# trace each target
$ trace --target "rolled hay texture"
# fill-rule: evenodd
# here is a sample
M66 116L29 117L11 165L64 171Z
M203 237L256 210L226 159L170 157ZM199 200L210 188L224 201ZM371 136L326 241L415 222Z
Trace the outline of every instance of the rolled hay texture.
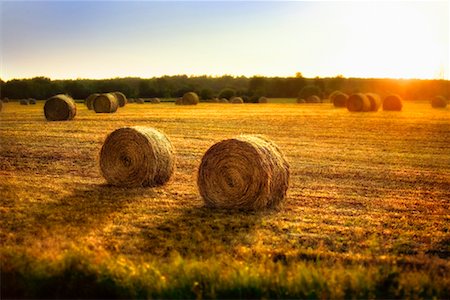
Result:
M225 98L222 98L218 101L221 103L229 103L229 100Z
M402 98L399 95L393 94L389 95L383 100L383 110L390 111L401 111L403 106L402 102Z
M365 112L370 111L371 106L370 101L365 94L361 93L358 93L350 95L346 102L346 104L348 111L355 112Z
M330 94L329 98L331 103L333 103L334 107L341 108L345 108L346 106L346 102L348 98L348 95L340 91L334 91L334 92Z
M300 103L306 103L306 101L305 100L301 98L297 98L297 101L295 102Z
M135 100L135 103L140 104L144 104L145 102L143 98L139 98Z
M127 103L127 99L125 95L123 93L119 92L113 92L112 94L116 97L119 107L124 107Z
M233 97L230 101L230 103L235 104L243 104L244 102L242 98L240 97Z
M433 108L446 108L446 107L448 103L447 99L443 96L437 96L431 100L431 104Z
M174 172L175 168L175 160L174 149L170 141L166 135L154 128L139 126L120 128L114 131L107 137L100 152L100 167L102 174L109 184L117 186L128 187L138 187L157 186L162 185L168 181Z
M375 112L379 110L381 106L382 102L381 103L381 98L378 94L374 93L365 93L366 96L370 102L370 111L374 111Z
M3 102L0 98L0 113L2 111L3 107Z
M112 113L116 112L119 106L117 98L112 94L110 93L104 93L106 94L101 94L94 98L93 104L93 108L96 113Z
M136 102L134 98L127 98L127 102L130 103L135 103Z
M85 104L89 110L93 110L94 109L93 107L93 103L95 98L101 94L98 93L94 93L90 95L86 98L85 103Z
M28 100L29 104L34 105L36 104L36 99L32 98L29 98Z
M251 135L243 135L235 138L224 140L215 144L206 151L199 166L197 183L199 191L205 202L206 206L220 208L230 209L259 210L278 206L285 198L289 183L290 167L284 156L275 143L263 137Z
M46 100L44 107L44 115L48 121L57 121L72 120L76 116L77 110L76 105L74 101L70 96L62 94L58 94Z
M9 102L9 98L8 97L4 97L6 98L3 98L2 102L3 100L3 103L8 103Z
M28 99L21 99L19 103L21 104L19 105L29 105L29 103Z
M266 97L261 97L258 99L258 103L268 103L268 98Z
M184 94L183 97L177 99L175 103L177 105L197 105L199 102L199 98L197 94L193 92L188 92Z
M313 96L309 96L306 100L307 103L321 103L321 99L316 95L311 95Z
M150 98L149 100L151 101L148 101L152 104L157 104L161 103L160 99L158 98Z

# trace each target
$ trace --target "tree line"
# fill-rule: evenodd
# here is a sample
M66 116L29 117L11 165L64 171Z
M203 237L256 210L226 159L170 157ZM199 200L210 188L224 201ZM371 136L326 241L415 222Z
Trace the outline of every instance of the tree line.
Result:
M0 80L0 98L21 99L27 98L44 99L60 93L68 94L75 99L84 99L93 93L99 93L119 91L131 98L174 98L181 97L185 92L194 91L204 100L216 97L221 98L229 98L235 96L243 97L245 102L256 102L261 95L272 98L304 98L311 94L315 94L326 99L330 93L338 89L349 94L357 92L374 92L383 96L393 93L398 94L406 100L421 100L430 99L438 95L450 97L450 80L419 80L346 78L341 76L324 78L304 78L299 72L295 77L267 77L259 76L247 77L243 76L235 77L226 75L221 77L201 76L190 76L182 75L157 77L148 79L129 77L125 78L99 79L54 80L44 77L36 77L29 79L15 79L7 81Z

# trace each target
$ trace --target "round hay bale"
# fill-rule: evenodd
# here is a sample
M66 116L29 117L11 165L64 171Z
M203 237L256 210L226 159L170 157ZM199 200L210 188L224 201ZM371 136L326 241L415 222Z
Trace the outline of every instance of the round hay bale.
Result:
M346 102L348 98L348 95L342 92L337 90L330 94L329 98L331 103L333 103L334 107L339 108L345 108L346 106Z
M93 110L94 109L93 107L93 103L95 98L101 94L98 93L94 93L90 95L86 98L85 103L85 104L89 110Z
M225 98L222 98L218 101L221 103L229 103L229 100Z
M104 93L106 94L101 94L94 98L93 104L93 108L96 113L112 113L116 112L119 106L117 99L113 94L109 93Z
M297 98L297 101L296 102L300 104L302 103L306 103L306 101L305 100L301 98Z
M306 103L321 103L321 98L320 98L316 95L312 95L310 96L306 99Z
M177 100L175 103L175 104L180 105L197 105L199 102L199 98L197 94L193 92L188 92L184 94L183 97L177 99Z
M115 130L107 137L102 147L100 154L100 168L103 176L110 185L127 187L154 186L162 185L168 181L174 172L175 164L174 148L166 135L154 128L139 126L133 127L126 127Z
M76 115L77 111L76 104L70 96L62 94L59 94L54 96L47 99L44 105L44 112L45 118L49 121L57 121L72 120Z
M29 103L28 99L21 99L19 103L21 104L19 105L29 105Z
M233 97L230 101L230 103L235 104L243 104L244 102L242 98L240 97Z
M161 103L161 100L160 99L155 97L156 98L150 98L150 101L148 101L152 104L157 104Z
M212 100L211 98L211 103L219 103L220 102L219 98L213 98Z
M3 102L0 98L0 113L2 111L3 107Z
M2 101L4 102L2 103L8 103L9 102L9 98L8 97L4 97Z
M198 185L199 191L207 206L220 208L233 209L256 210L275 207L279 205L285 197L288 188L290 172L288 163L277 145L264 137L251 135L244 135L231 139L223 140L209 148L203 156L198 172Z
M29 98L28 101L30 105L34 105L38 102L35 101L37 100L33 98Z
M355 112L365 112L370 111L370 106L371 108L370 102L366 95L362 93L358 93L350 95L346 102L346 104L348 111Z
M401 111L403 106L402 102L402 98L398 95L394 94L391 94L384 99L383 104L383 110L388 111Z
M374 93L367 93L365 94L368 99L370 103L370 111L374 111L375 112L379 110L381 106L381 98L378 94Z
M268 103L268 98L266 97L261 97L258 99L258 103Z
M446 108L448 100L443 96L437 96L431 100L431 104L433 108Z
M135 103L136 102L134 98L127 98L127 102L130 103Z
M145 102L143 98L139 98L135 100L135 103L140 104L144 104Z
M121 92L113 92L112 94L116 97L119 107L124 107L127 103L127 99L125 95Z

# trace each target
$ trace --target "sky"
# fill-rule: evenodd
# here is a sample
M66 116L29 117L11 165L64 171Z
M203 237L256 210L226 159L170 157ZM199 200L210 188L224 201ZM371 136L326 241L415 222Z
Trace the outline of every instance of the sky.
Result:
M450 65L449 1L288 1L200 1L10 1L0 0L0 79L5 80L43 76L55 79L138 77L147 78L178 74L222 76L293 76L300 71L304 77L332 77L341 75L345 77L449 79Z

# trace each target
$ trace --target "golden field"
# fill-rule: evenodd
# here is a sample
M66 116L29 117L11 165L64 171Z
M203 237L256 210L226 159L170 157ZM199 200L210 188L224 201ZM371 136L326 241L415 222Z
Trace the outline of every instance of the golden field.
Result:
M345 109L334 109L331 104L200 104L196 106L176 106L172 103L138 105L131 103L112 114L97 114L78 103L78 113L73 121L47 122L43 115L43 101L35 106L21 106L17 103L5 103L0 116L0 224L2 283L2 295L15 297L161 298L448 298L450 282L450 109L432 109L429 103L404 102L403 112L350 113ZM196 185L198 167L205 151L216 142L241 134L262 134L274 141L282 150L291 166L290 186L283 206L279 210L253 213L218 211L204 208ZM161 187L124 189L108 186L100 173L97 156L108 133L120 127L134 125L152 126L166 133L176 149L176 171L169 183Z

